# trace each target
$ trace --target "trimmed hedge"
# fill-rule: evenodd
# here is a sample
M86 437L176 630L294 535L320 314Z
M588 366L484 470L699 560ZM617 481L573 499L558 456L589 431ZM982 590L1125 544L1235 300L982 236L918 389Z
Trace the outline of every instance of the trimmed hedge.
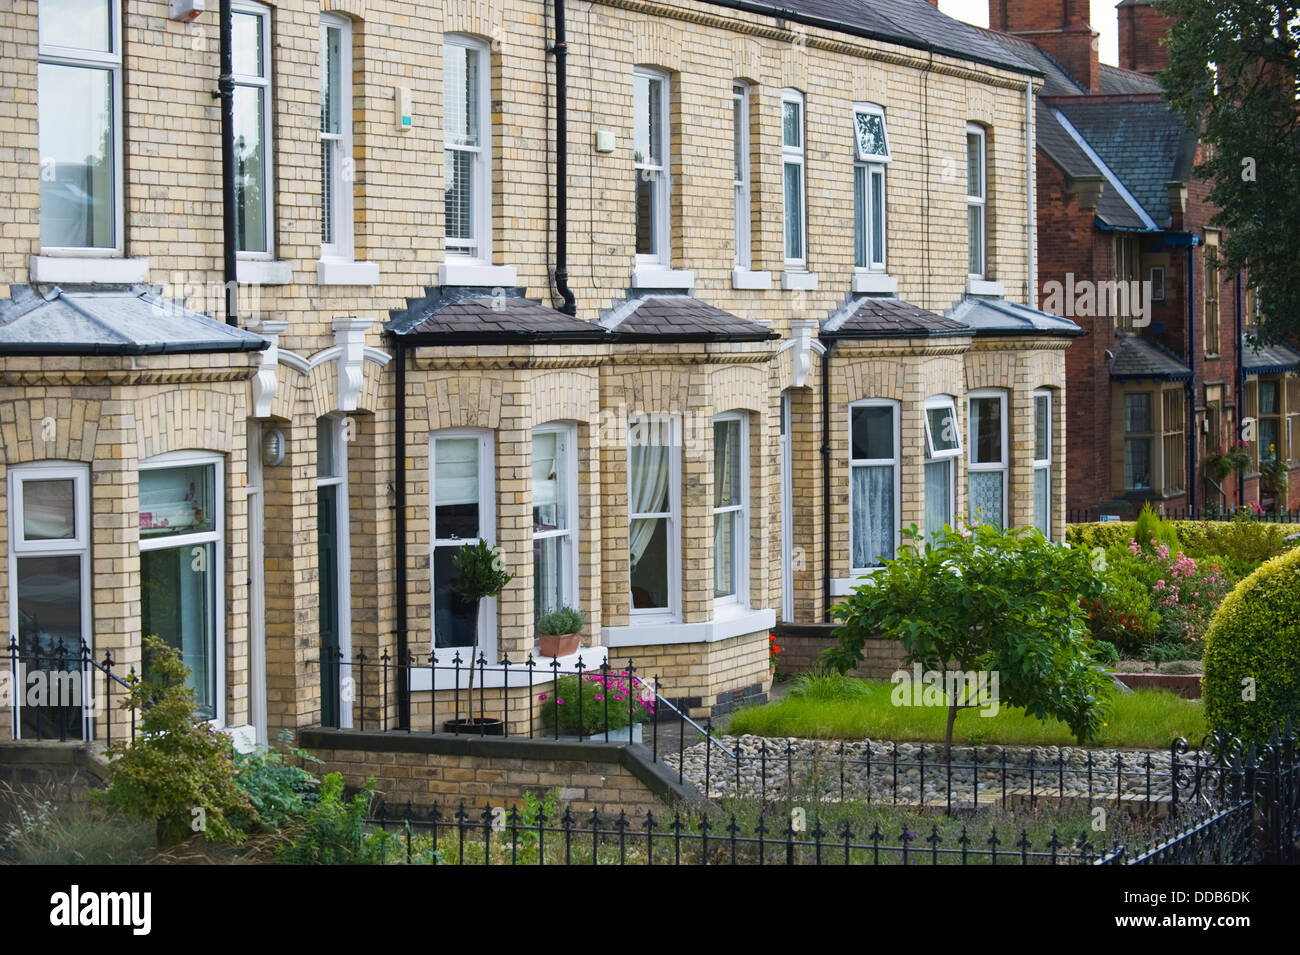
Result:
M1264 742L1276 724L1289 720L1300 726L1300 547L1269 561L1237 585L1215 614L1207 633L1204 663L1203 692L1208 726L1229 730L1247 742ZM1253 679L1254 700L1243 700L1244 680Z
M1183 552L1194 558L1220 555L1245 561L1262 562L1287 551L1291 546L1284 538L1300 530L1300 526L1256 521L1214 521L1180 520L1170 522L1177 533ZM1134 534L1136 522L1093 522L1067 525L1066 541L1073 546L1108 548L1117 545L1126 545Z

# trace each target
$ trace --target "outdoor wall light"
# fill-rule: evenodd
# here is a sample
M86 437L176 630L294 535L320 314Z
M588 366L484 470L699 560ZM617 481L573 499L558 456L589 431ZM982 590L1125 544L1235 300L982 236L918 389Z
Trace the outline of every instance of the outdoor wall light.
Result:
M263 464L268 467L278 466L283 460L285 455L285 441L282 432L278 429L271 429L265 432L262 442L262 456Z

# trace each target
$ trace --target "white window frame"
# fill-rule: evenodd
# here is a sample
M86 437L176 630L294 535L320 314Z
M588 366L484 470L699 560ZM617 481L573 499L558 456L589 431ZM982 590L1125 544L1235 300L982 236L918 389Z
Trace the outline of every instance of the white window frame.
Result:
M462 546L482 540L493 546L497 544L496 531L494 433L486 429L458 428L431 432L429 438L429 535L431 648L435 654L441 654L439 665L445 665L452 657L445 656L450 650L453 654L470 648L436 648L433 627L436 587L434 576L436 572L435 551L439 546ZM479 489L479 536L475 538L441 538L437 536L436 513L436 447L439 439L475 437L479 443L478 475ZM485 598L480 605L477 621L478 631L478 652L491 663L497 660L497 598Z
M323 84L327 75L328 55L328 31L334 29L339 30L339 74L340 78L339 101L339 133L321 131L322 151L329 147L333 160L333 213L331 221L334 241L328 244L322 239L320 255L322 260L353 261L355 254L353 126L352 118L352 23L348 17L336 14L322 14L320 20L320 66Z
M180 548L212 544L213 611L215 619L213 642L215 661L215 714L210 723L218 728L226 725L226 650L224 553L225 547L225 490L224 457L218 453L194 451L167 452L141 461L138 466L138 471L175 469L198 466L211 466L214 474L213 486L214 504L213 530L160 538L139 538L139 552ZM139 501L137 493L136 505L138 511Z
M923 405L923 415L925 442L925 455L927 460L940 460L960 457L963 451L961 436L960 419L957 414L954 397L948 395L935 395L926 399ZM954 429L955 447L936 451L932 433L929 412L934 409L946 409L951 413Z
M1004 528L1011 526L1008 510L1009 496L1009 447L1008 392L1002 389L976 389L968 393L968 515L971 523L978 519L973 510L973 496L969 487L969 478L976 473L996 472L1002 474L1002 524ZM977 419L973 406L976 400L998 399L1000 406L1000 460L996 462L979 462L975 460L978 446Z
M639 66L634 68L634 84L639 77L661 85L659 119L661 153L657 162L649 161L653 156L637 161L634 154L634 165L637 177L646 177L656 183L651 213L653 217L653 235L658 238L657 247L650 253L636 253L636 266L671 268L671 192L672 188L671 161L670 105L671 87L669 75L662 70ZM641 117L634 117L634 123L639 124Z
M670 430L669 510L665 512L632 512L630 453L626 457L629 494L628 501L628 534L635 519L665 518L668 522L667 565L669 599L667 608L634 608L631 593L631 567L629 559L628 578L629 619L632 624L679 622L682 614L681 545L682 437L681 423L675 414L650 413L629 417L625 449L630 452L632 430L642 421L650 421L657 427L667 424Z
M94 654L94 639L92 617L91 548L89 470L88 465L59 462L40 462L10 467L9 472L9 527L8 580L9 634L16 636L19 632L18 605L18 563L21 558L74 556L79 558L79 576L80 622L82 639ZM26 482L72 480L74 484L74 535L71 539L26 541L24 537L24 504L23 487ZM21 738L21 711L23 693L13 693L12 734L15 739ZM89 741L93 722L88 711L83 709L83 740ZM80 659L81 647L67 647L70 663ZM20 644L20 654L26 651Z
M852 562L853 512L853 490L852 471L858 467L877 467L890 466L893 470L894 495L893 500L894 545L892 557L897 555L901 540L901 405L898 400L872 398L851 402L848 407L847 427L849 462L849 516L850 532L849 541L850 563ZM889 459L853 459L852 424L854 409L864 407L888 407L892 410L893 430L893 457ZM851 576L858 577L874 573L878 567L852 567Z
M552 433L561 436L565 443L564 451L565 465L567 469L567 486L561 489L565 497L568 516L568 527L551 531L533 531L532 539L535 543L540 540L561 537L568 537L563 559L565 574L565 583L562 606L580 610L580 596L577 581L579 569L579 520L577 430L573 423L553 422L535 427L532 431L533 436Z
M456 47L476 51L479 57L479 85L478 108L479 144L476 148L446 143L444 123L444 176L451 176L451 166L445 162L445 153L449 150L470 152L474 154L472 190L473 196L474 235L471 240L451 240L446 235L446 223L443 231L446 259L461 264L491 266L493 250L492 205L492 161L494 140L491 118L491 53L489 45L476 37L449 33L444 36L444 47ZM446 78L445 69L443 75L444 90Z
M1047 491L1045 503L1046 511L1041 524L1035 519L1034 524L1048 540L1053 539L1052 530L1054 521L1053 492L1053 480L1054 410L1053 392L1044 388L1033 391L1034 411L1033 419L1034 441L1036 445L1038 405L1040 400L1046 400L1047 430L1045 445L1047 454L1046 458L1034 457L1032 462L1033 478L1036 483L1038 471L1047 471ZM1031 487L1031 506L1034 494ZM1031 453L1036 453L1036 446Z
M338 639L341 662L338 672L341 689L352 676L352 666L350 526L350 512L348 470L348 420L344 416L330 414L320 420L331 430L332 464L333 477L322 477L317 471L316 488L331 486L337 487L335 503L335 536L338 559L337 602ZM340 728L351 728L353 721L352 705L340 691L339 712Z
M856 240L855 245L855 270L859 272L872 272L883 273L887 271L887 187L886 168L892 162L887 121L884 109L875 103L855 103L853 110L854 150L854 175L863 177L863 202L861 208L854 209L855 241L860 233L863 237L867 258L861 266L856 263ZM863 153L856 133L859 114L879 116L885 142L885 153L881 155ZM874 227L877 214L880 220L881 241L877 247ZM876 203L873 186L877 178L880 183L880 203Z
M784 263L786 269L794 271L806 271L808 259L806 142L806 100L802 92L792 88L784 88L781 95L781 125L780 137L782 156L781 192L783 205L782 236ZM785 169L786 165L797 165L799 169L801 198L798 227L802 256L790 257L787 238L790 210L785 207L786 186ZM786 145L784 134L784 120L785 106L789 103L797 104L799 111L799 144L795 146Z
M711 512L715 522L718 515L729 513L739 514L732 544L732 561L735 589L731 595L714 598L715 615L720 611L735 611L749 608L749 532L750 510L749 437L749 415L743 411L730 411L713 416L714 423L730 421L739 422L739 460L741 499L738 504L721 507L714 506ZM714 451L715 467L717 451L715 442Z
M733 123L738 133L738 142L733 129L733 146L739 157L739 163L733 173L735 250L734 265L739 269L750 269L752 262L752 218L750 144L750 109L749 105L750 87L741 81L733 84Z
M980 186L977 193L972 193L968 173L966 204L968 212L968 277L977 280L984 280L988 272L987 185L987 131L978 124L968 123L966 127L967 170L969 170L970 137L977 136L979 150L978 165L980 172ZM980 226L980 239L979 248L980 258L978 270L970 269L969 254L969 212L973 209L977 209Z
M121 257L124 252L125 210L123 138L122 28L121 0L105 0L109 7L110 52L64 47L46 43L38 36L38 63L76 67L107 69L111 74L113 141L112 149L113 175L113 245L101 247L57 247L41 246L42 255L89 257ZM42 172L45 167L45 157L39 157ZM39 242L39 198L38 194L38 238Z
M275 99L273 79L274 57L271 42L271 8L251 0L232 0L232 13L254 14L260 18L263 55L263 76L235 73L233 79L235 85L259 88L264 91L264 102L262 138L265 160L265 175L262 210L267 248L261 251L238 250L237 257L247 260L273 260L275 255L275 164L273 132L275 127Z

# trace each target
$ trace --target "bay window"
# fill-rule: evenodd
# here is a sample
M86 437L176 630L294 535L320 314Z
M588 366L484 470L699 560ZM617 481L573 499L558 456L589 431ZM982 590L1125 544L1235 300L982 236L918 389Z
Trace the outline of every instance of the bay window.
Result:
M669 120L669 84L667 75L657 70L638 67L634 73L634 161L636 186L635 197L635 246L638 265L669 267L671 262L669 237L671 228L669 146L667 139Z
M43 250L94 250L101 253L121 252L123 224L121 115L122 66L119 0L44 0L38 7L38 39L37 94L40 176L40 243Z
M886 164L891 161L884 112L878 107L867 103L854 108L855 155L854 178L855 268L880 271L885 270L886 225L885 174Z
M193 691L200 715L209 720L224 720L222 630L224 526L221 458L217 455L182 452L162 455L139 464L139 537L141 588L141 633L156 636L178 651L189 672L186 685Z
M897 402L883 399L868 399L850 405L850 539L852 568L855 575L860 575L894 557L898 543L900 422Z
M577 503L576 488L576 445L574 428L564 425L548 425L534 429L532 436L532 483L534 590L534 615L539 618L562 607L576 608L578 603L576 528Z
M494 545L494 520L493 449L490 432L457 430L436 432L431 441L430 462L430 515L432 610L435 649L472 647L477 630L480 654L491 662L495 658L495 601L483 600L484 612L480 613L478 604L462 597L453 587L459 577L452 560L462 547L482 540ZM462 662L468 664L468 656L462 656Z
M987 199L986 162L986 135L983 128L974 124L967 124L967 202L968 236L968 272L971 278L984 279L986 271L986 203Z
M680 498L681 480L680 443L675 419L656 415L636 417L629 422L628 441L628 464L629 554L631 615L677 616L680 612Z
M953 525L955 513L955 461L961 453L960 429L953 399L947 396L937 396L926 400L924 407L924 419L926 443L926 456L924 470L925 533L928 540L934 540L945 528Z
M17 639L21 664L28 673L55 665L61 670L78 670L82 643L93 645L91 622L89 473L86 465L42 463L12 467L9 472L10 542L8 565L9 633ZM44 708L20 709L15 736L47 736L57 731ZM73 727L83 717L79 708L66 716ZM14 701L21 707L23 694L17 693Z
M1052 485L1051 474L1052 466L1053 422L1052 395L1046 391L1035 391L1034 396L1033 510L1034 525L1048 540L1052 539Z
M273 252L273 118L272 76L269 8L242 0L234 0L232 19L232 36L234 95L235 211L236 246L239 251L269 255Z
M782 138L784 254L787 269L804 270L807 264L806 241L805 124L803 95L795 89L785 89L782 93Z
M488 49L486 44L471 37L448 35L445 40L443 53L445 217L445 248L448 256L459 256L484 264L491 263L491 128Z
M747 605L748 555L748 451L747 416L741 413L728 413L715 417L713 424L714 438L714 594L716 605Z
M988 523L1000 528L1006 528L1008 449L1007 394L1001 391L975 391L969 395L968 419L969 441L968 478L969 518L972 523Z

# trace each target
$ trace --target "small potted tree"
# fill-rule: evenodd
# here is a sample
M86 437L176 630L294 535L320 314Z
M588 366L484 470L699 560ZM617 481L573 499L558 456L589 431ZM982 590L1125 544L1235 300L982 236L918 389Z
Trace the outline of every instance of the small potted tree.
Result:
M553 658L570 655L577 652L584 621L583 615L574 608L562 607L538 619L536 626L541 656Z
M476 623L482 599L498 597L514 576L506 572L502 559L496 548L480 539L459 549L453 557L453 564L458 576L452 587L461 597L475 606ZM475 672L478 660L478 628L476 624L469 660L468 698L470 716L465 719L458 718L444 722L444 732L471 733L481 735L503 735L502 719L473 716L473 695Z

